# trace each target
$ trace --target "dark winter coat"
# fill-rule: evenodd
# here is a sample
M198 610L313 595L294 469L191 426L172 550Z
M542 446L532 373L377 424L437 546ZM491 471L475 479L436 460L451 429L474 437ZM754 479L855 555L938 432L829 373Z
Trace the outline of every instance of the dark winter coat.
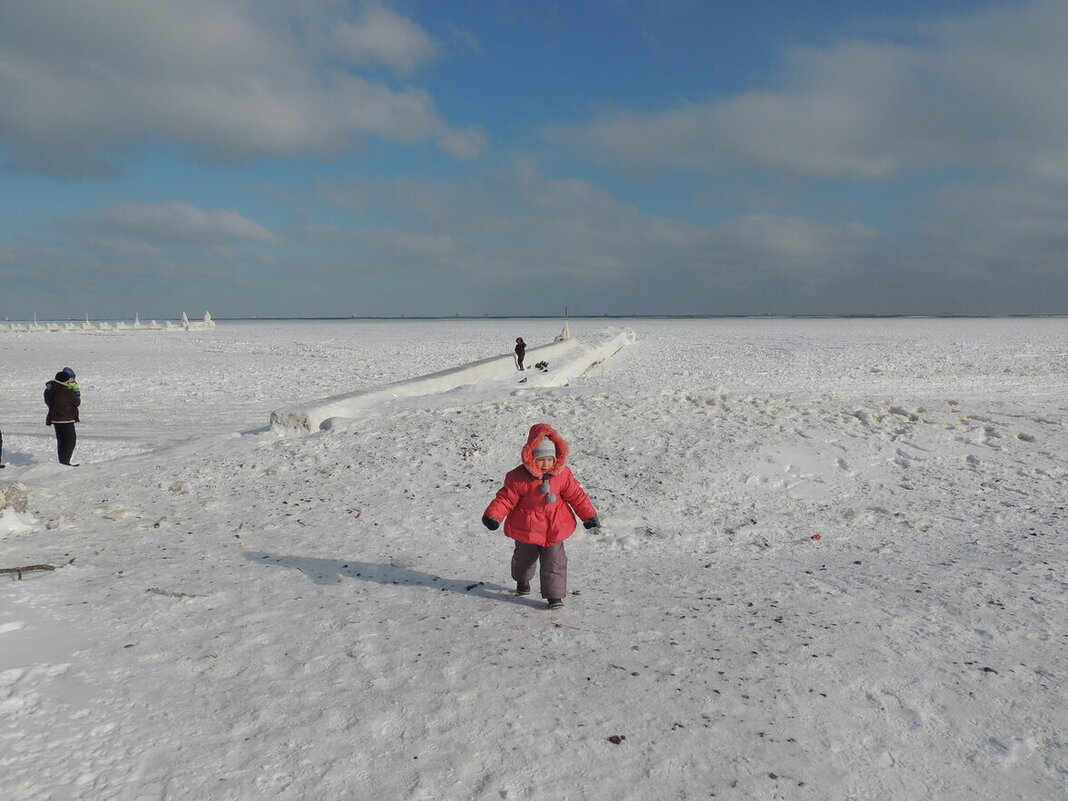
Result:
M521 452L522 464L508 473L501 488L484 513L486 517L505 521L504 534L518 541L543 546L562 541L572 535L576 528L575 514L585 521L596 516L597 512L581 485L566 463L569 452L568 443L550 426L541 422L530 429L527 442ZM538 469L533 455L534 449L544 437L549 437L556 446L557 456L553 470L543 476ZM542 492L542 486L547 476L550 493Z
M81 401L80 396L65 384L55 380L50 380L46 385L44 392L44 400L49 410L47 424L80 422L78 407Z

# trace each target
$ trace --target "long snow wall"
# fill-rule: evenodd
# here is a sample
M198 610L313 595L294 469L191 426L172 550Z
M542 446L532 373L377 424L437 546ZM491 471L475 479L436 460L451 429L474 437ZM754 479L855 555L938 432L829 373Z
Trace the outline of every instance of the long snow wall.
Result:
M514 358L511 354L495 357L420 377L396 382L369 390L332 396L300 407L276 410L271 415L271 427L276 429L314 431L330 427L326 423L333 418L353 418L377 401L431 394L446 391L484 379L504 376L515 372ZM530 364L559 357L581 346L577 340L567 339L527 350L525 361Z
M594 366L608 359L623 347L635 341L635 333L627 328L609 336L605 340L589 345L583 343L576 349L566 354L562 361L554 362L553 367L549 372L542 373L535 371L528 372L527 384L529 388L556 386L566 386L571 380L580 376Z

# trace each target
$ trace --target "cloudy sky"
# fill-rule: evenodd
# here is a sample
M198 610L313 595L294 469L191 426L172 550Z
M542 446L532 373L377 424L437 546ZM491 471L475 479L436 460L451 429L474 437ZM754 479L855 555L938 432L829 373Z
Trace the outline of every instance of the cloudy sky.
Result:
M35 0L0 5L0 317L54 319L194 316L505 315L577 314L1068 314L1068 1L1042 0L370 0Z

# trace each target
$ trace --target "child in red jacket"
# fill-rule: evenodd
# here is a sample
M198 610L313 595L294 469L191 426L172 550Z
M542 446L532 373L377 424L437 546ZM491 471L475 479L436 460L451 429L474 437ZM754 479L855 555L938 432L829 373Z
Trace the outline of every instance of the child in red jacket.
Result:
M584 521L584 527L590 529L599 526L596 509L566 463L569 452L568 443L549 424L539 423L531 427L526 444L521 451L521 465L507 473L503 485L485 511L481 521L489 530L495 530L505 521L504 534L516 541L511 563L511 576L517 582L516 595L528 595L536 564L540 561L541 594L550 609L561 608L566 595L567 559L563 541L576 530L575 514Z

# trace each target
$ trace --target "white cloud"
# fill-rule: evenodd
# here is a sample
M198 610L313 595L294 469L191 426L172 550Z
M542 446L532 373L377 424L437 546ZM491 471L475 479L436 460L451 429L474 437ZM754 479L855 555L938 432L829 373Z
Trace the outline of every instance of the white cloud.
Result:
M390 9L377 3L372 3L365 8L363 14L354 23L342 22L335 27L333 35L340 52L355 64L378 63L385 64L402 75L410 75L437 57L439 46L421 27Z
M352 58L405 73L426 62L436 49L431 39L413 23L377 5L353 22L340 15L345 7L325 0L311 0L301 5L243 0L145 0L133 5L123 0L95 0L91 3L58 0L6 4L0 32L0 144L15 167L60 175L91 175L114 171L122 156L162 141L216 162L238 162L258 157L334 156L357 148L365 135L408 144L441 141L454 144L445 150L470 159L477 149L469 132L453 130L440 116L430 95L419 87L392 85L350 72ZM338 37L346 44L344 60L338 56Z
M755 264L770 264L793 271L799 268L818 269L844 262L851 263L870 240L878 238L878 233L866 226L855 222L837 226L832 226L789 216L762 213L747 215L710 228L713 237L730 252L738 254L744 262Z
M166 296L174 285L225 279L246 302L264 303L299 295L319 310L331 308L337 296L358 296L383 313L451 310L544 313L568 304L589 313L820 313L1061 312L1068 285L1062 257L1068 246L1064 188L965 186L943 191L918 211L928 227L919 235L887 235L848 219L832 223L805 217L803 212L747 213L715 223L681 220L649 213L584 180L547 176L532 161L520 161L508 168L457 182L421 176L329 182L305 197L289 218L304 221L280 234L238 213L180 203L126 203L52 222L61 236L40 240L31 227L7 255L0 254L0 272L18 282L23 297L28 283L44 294L59 283L73 287L92 274L94 286L124 297L133 281L154 296Z
M787 215L750 214L712 226L648 214L584 180L551 178L527 161L506 170L462 183L410 178L336 183L321 187L313 203L348 210L363 222L379 221L373 232L353 231L349 239L375 248L375 263L405 263L407 271L430 275L443 270L462 277L463 285L484 281L490 286L514 287L518 281L527 295L550 297L562 292L590 298L602 291L642 299L644 309L692 312L729 309L729 302L745 296L749 304L774 286L781 297L800 303L837 282L862 263L878 238L876 231L854 222L830 225ZM313 231L308 240L321 240L321 232Z
M1013 184L994 186L956 186L943 188L934 194L923 209L926 223L918 238L921 245L929 251L928 260L962 265L975 276L1005 273L1011 278L1025 268L1030 272L1041 271L1053 280L1047 286L1054 296L1064 291L1053 287L1065 283L1065 254L1068 250L1068 188L1050 184L1044 185Z
M440 139L439 145L442 150L454 159L462 161L472 161L478 159L485 150L487 145L487 138L485 132L480 128L468 128L450 132Z
M550 131L553 137L629 171L716 170L745 161L810 176L882 178L910 169L980 165L1006 167L1060 180L1068 179L1068 96L1063 89L1063 77L1068 71L1068 49L1064 45L1064 31L1068 29L1068 4L1058 0L991 5L975 13L919 24L906 41L851 40L824 47L796 47L787 52L778 87L643 114L622 110L605 114L586 125Z
M151 204L127 202L119 204L96 214L79 214L67 218L66 224L69 228L80 231L91 231L99 242L123 242L122 247L128 250L138 243L154 246L179 244L220 245L244 241L276 245L281 241L279 236L269 229L235 212L221 209L205 210L186 202Z
M134 259L141 260L158 258L163 250L158 246L142 240L133 240L115 236L92 237L92 245L98 252L108 254L117 259Z
M358 232L352 235L354 239L364 244L407 257L415 257L421 260L444 262L453 261L458 251L458 243L455 238L446 234L425 234L414 232L384 229L368 232Z

